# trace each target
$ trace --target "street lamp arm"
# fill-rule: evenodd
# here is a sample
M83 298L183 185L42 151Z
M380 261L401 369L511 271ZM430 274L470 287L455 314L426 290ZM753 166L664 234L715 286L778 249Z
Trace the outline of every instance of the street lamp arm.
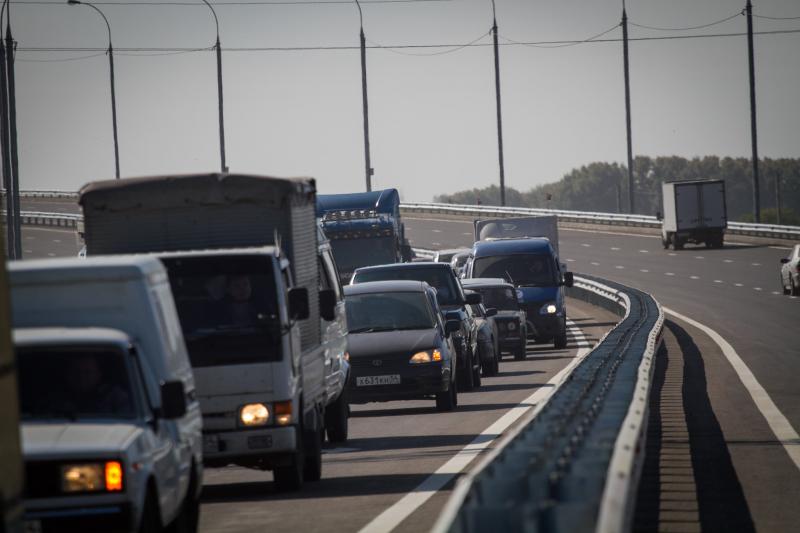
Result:
M495 0L492 0L492 4L493 18L493 28L496 28L497 24L496 19L496 11Z
M219 42L219 23L217 15L214 9L210 3L206 0L202 0L208 7L211 11L215 21L216 32L217 42Z
M363 33L363 15L361 6L359 0L354 0L357 6L359 13L360 23L360 27Z
M110 24L107 18L103 12L97 7L93 4L89 2L84 2L77 0L68 0L68 5L84 5L89 7L96 11L103 19L107 27L109 46L110 49L112 45L111 31Z

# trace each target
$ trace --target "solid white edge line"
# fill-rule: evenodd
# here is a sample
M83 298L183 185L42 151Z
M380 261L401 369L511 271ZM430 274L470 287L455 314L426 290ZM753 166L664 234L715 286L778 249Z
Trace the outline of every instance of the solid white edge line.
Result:
M464 470L475 457L502 436L503 432L526 413L549 397L555 389L554 385L564 379L591 349L579 348L570 363L549 380L546 385L539 388L532 394L517 405L509 410L482 432L471 442L459 451L419 485L377 516L360 530L359 533L386 533L391 531L432 497L457 475ZM567 319L568 324L575 340L580 345L587 343L583 333L575 323Z
M707 334L719 347L737 374L742 383L747 390L756 406L796 467L800 470L800 436L776 405L749 368L730 344L714 330L688 317L668 308L663 308L666 313L691 325Z

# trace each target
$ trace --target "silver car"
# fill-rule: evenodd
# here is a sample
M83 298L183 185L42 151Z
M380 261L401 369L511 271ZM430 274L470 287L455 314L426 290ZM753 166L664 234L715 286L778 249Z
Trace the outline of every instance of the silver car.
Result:
M789 256L781 259L782 266L781 271L781 283L784 294L796 296L800 295L800 244L796 244L793 248Z

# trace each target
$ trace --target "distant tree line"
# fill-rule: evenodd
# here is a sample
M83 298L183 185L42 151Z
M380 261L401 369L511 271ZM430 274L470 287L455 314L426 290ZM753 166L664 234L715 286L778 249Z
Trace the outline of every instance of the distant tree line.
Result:
M729 220L753 221L752 166L749 159L709 156L688 159L676 156L660 157L636 156L634 163L634 198L636 214L654 214L661 209L661 183L665 181L707 179L725 179ZM628 212L628 182L626 166L615 163L596 162L573 170L557 182L540 185L525 192L506 187L506 202L508 206L546 208L606 212ZM759 164L762 223L776 223L776 179L780 179L781 224L800 225L800 158L769 159L765 158ZM500 205L499 187L494 184L488 187L437 196L433 201L450 203Z

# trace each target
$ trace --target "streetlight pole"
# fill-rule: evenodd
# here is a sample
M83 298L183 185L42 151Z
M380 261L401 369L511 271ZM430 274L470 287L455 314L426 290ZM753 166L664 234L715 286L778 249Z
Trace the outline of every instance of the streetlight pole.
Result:
M753 202L754 222L760 223L760 202L759 179L759 167L757 139L756 103L755 86L754 63L753 29L752 16L752 5L750 0L747 0L746 4L747 28L748 53L749 65L749 83L751 118L751 132L752 154L753 178Z
M8 234L14 238L7 243L10 259L22 259L20 200L19 195L18 154L16 121L15 76L14 59L15 43L11 32L10 21L10 2L6 0L0 13L0 23L4 14L7 18L6 39L2 64L1 86L2 96L2 129L4 180L6 184L7 204L7 220Z
M625 97L626 119L627 153L628 189L630 214L635 213L633 163L632 146L631 116L630 93L629 63L628 46L628 22L625 3L625 0L623 0L623 4L622 19L621 23L623 32L623 50Z
M494 60L495 78L496 100L497 127L499 164L500 186L500 200L501 206L506 206L504 163L502 129L501 97L500 84L499 59L498 30L496 16L495 0L492 0L493 21L492 30L493 38Z
M9 259L14 259L16 255L16 248L15 243L17 239L15 227L14 193L12 179L9 134L7 80L6 76L7 72L6 51L2 36L0 34L0 121L0 138L2 142L2 159L3 185L6 195L6 226L7 234L6 241ZM8 3L4 1L0 15L0 32L2 29L2 18Z
M371 164L369 134L368 101L366 64L366 44L365 35L363 27L363 15L361 6L359 1L355 0L359 12L360 22L360 44L362 83L363 126L364 134L365 168L365 173L366 189L369 193L372 189L372 177L373 171Z
M115 164L115 174L116 180L120 178L119 150L115 90L115 81L113 51L110 24L107 18L101 10L93 4L89 2L84 2L77 0L68 0L68 4L73 5L84 5L93 9L102 17L107 27L108 37L108 47L107 52L109 59L110 85L112 113L113 136L114 142Z
M207 0L202 0L208 7L211 11L214 18L216 30L216 39L215 48L216 52L217 72L218 100L218 104L220 148L221 172L227 172L228 168L226 164L225 142L224 129L224 116L223 93L222 70L221 43L220 43L218 18L215 11L211 5Z

